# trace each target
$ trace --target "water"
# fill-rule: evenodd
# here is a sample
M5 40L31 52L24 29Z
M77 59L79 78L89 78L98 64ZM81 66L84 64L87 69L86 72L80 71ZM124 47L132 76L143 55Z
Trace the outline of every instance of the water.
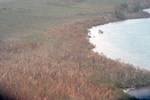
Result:
M110 23L91 28L89 35L92 37L88 40L96 46L96 48L94 48L94 51L100 54L102 53L108 57L108 58L115 59L121 59L121 62L129 63L135 65L133 66L138 66L142 68L150 70L150 65L149 61L150 57L150 18L145 18L141 19L135 19L118 22ZM150 8L145 11L150 12ZM101 30L100 32L98 31Z
M100 54L102 53L108 57L108 58L115 59L122 59L119 61L132 64L135 66L138 66L145 69L150 70L150 65L149 61L150 57L150 18L144 18L142 19L135 19L118 22L110 23L103 25L102 25L89 29L89 37L90 35L89 41L95 45L96 46L93 50L98 53ZM141 100L150 100L150 88L144 88L140 89L135 89L127 92L127 93L140 99ZM146 11L150 13L150 9L148 9L144 11Z
M141 100L150 100L150 88L144 88L140 89L135 89L128 92L127 93L140 99Z

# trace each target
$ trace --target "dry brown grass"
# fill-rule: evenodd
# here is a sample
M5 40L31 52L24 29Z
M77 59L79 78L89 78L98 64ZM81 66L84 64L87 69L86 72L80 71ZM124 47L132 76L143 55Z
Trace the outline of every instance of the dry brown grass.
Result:
M111 16L99 17L90 19L86 19L78 21L67 23L48 30L43 36L47 41L40 43L36 43L32 41L23 43L13 44L8 47L4 47L0 49L0 93L5 99L28 100L67 100L71 99L80 100L119 100L123 99L126 100L130 97L119 90L115 86L124 88L127 87L132 87L144 85L148 85L150 82L150 75L149 71L147 71L132 67L132 65L120 63L119 61L115 61L108 58L103 55L99 55L91 51L94 46L90 44L86 38L87 36L87 31L86 29L94 25L101 24L111 21L117 20L113 15Z

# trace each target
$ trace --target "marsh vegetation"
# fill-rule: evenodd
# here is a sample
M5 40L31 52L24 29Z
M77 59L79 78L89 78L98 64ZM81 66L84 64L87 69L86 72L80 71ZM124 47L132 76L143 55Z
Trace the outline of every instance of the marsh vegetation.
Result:
M102 24L111 21L116 21L121 20L114 16L116 7L124 2L124 0L114 0L116 1L108 0L35 0L0 0L0 45L1 43L0 52L0 92L1 96L5 99L28 100L41 100L39 99L48 100L121 100L136 99L124 93L118 88L136 87L148 85L150 84L150 72L146 70L136 68L129 64L120 63L119 61L115 61L108 58L103 55L99 55L93 52L92 50L94 46L90 44L87 38L87 29L95 25ZM149 15L139 10L138 12L130 13L124 12L125 18L131 18L148 16ZM140 4L141 8L150 6L149 0L143 0ZM129 6L133 5L138 1L140 2L141 0L126 0Z

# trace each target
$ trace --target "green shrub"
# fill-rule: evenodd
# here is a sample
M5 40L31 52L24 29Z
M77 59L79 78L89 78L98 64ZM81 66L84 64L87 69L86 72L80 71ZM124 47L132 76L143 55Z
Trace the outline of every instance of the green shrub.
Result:
M117 19L121 20L125 19L125 17L124 13L118 10L115 10L115 15Z
M135 4L133 10L135 12L137 12L141 9L140 2L139 2Z
M128 4L127 3L124 3L120 4L121 11L122 10L128 9Z

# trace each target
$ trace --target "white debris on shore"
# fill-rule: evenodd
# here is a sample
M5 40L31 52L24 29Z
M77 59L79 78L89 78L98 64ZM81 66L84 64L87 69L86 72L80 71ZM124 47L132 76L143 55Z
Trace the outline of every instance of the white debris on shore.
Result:
M135 89L136 88L125 88L127 89L123 89L123 90L125 93Z

